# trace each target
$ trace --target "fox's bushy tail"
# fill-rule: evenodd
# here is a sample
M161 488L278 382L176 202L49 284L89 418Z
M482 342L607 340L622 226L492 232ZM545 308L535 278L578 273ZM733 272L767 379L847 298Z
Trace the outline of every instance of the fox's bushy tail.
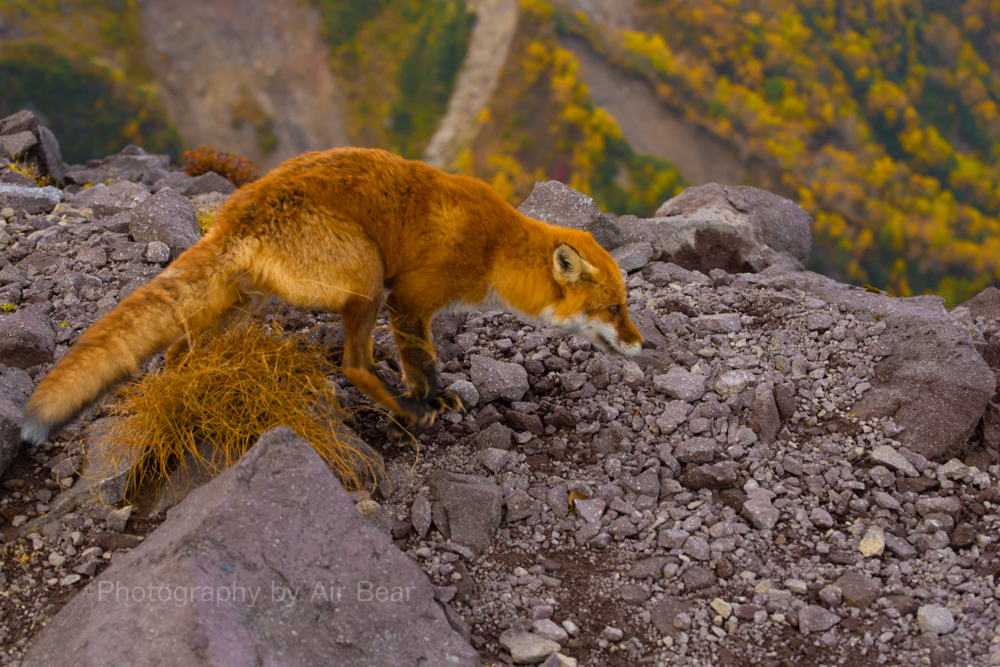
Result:
M37 386L25 409L21 436L24 441L39 444L116 384L139 373L145 360L167 347L187 333L208 327L242 298L236 276L240 273L222 243L211 236L203 239L182 254L156 278L121 301L115 309L86 330Z

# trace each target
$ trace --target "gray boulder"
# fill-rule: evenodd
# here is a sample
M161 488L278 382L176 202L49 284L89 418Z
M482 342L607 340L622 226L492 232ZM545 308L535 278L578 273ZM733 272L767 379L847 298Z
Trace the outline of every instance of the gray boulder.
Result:
M38 129L40 145L40 151L44 164L45 170L60 184L64 183L66 172L66 165L63 161L58 142L54 134L46 126L40 126Z
M43 187L8 184L0 184L0 208L11 208L15 210L23 209L26 213L34 215L51 212L62 198L62 190L49 186Z
M693 283L704 284L712 284L712 280L703 274L689 270L669 262L658 262L651 262L644 268L643 273L649 282L659 287L666 287L670 282L685 285ZM715 270L727 276L723 270Z
M600 245L610 251L622 245L622 234L613 216L601 212L600 208L591 197L576 191L558 181L537 181L530 196L517 208L521 213L539 221L589 232Z
M30 188L39 188L38 184L32 179L11 169L0 169L0 184L4 184L13 185Z
M23 411L33 387L33 383L29 375L21 369L0 365L0 474L1 476L19 451L21 440L20 431L22 424L22 417Z
M93 214L97 217L107 217L123 212L133 210L150 196L148 189L141 185L127 181L118 181L101 190L94 197L92 205Z
M704 395L706 387L706 376L699 374L694 374L679 366L675 366L670 368L666 374L653 376L653 386L656 391L667 395L672 398L688 402L693 402L700 399Z
M500 422L496 422L483 429L471 439L472 445L478 450L494 449L507 450L511 449L512 437L512 429Z
M633 242L647 240L654 248L653 259L672 262L690 270L698 270L706 274L713 269L721 269L730 273L759 272L774 264L790 270L802 270L808 261L811 246L810 217L806 211L791 201L769 192L745 186L725 186L712 183L687 189L661 206L653 218L646 220L631 219L619 221L625 238Z
M42 175L48 175L61 185L65 182L66 166L62 159L58 143L54 135L48 128L38 125L33 112L23 110L0 120L0 158L4 157L15 158L36 165Z
M848 606L864 610L871 606L878 598L881 592L881 586L876 580L867 577L856 571L848 570L832 584L841 590L844 604Z
M47 318L34 307L22 307L11 313L0 313L0 364L25 369L52 360L55 347L55 334Z
M37 132L37 122L33 113L27 110L21 110L0 120L0 136L6 135L10 135L26 131L33 133Z
M719 491L736 487L738 468L735 462L726 460L715 464L698 466L693 468L680 477L679 481L683 487L693 490L710 489Z
M708 463L714 458L717 446L713 438L702 437L688 438L677 444L672 455L679 461L683 463Z
M37 145L38 141L37 137L31 132L27 131L23 131L15 134L0 136L0 156L12 158L22 158L33 148Z
M185 195L190 197L212 193L221 193L227 195L235 191L236 187L230 183L227 179L215 172L209 172L191 179L181 188L181 192Z
M799 622L799 629L802 634L808 634L812 632L822 632L828 630L839 623L841 619L837 614L817 605L810 605L803 608L798 612Z
M170 188L181 193L190 184L193 178L184 172L179 171L177 172L172 172L167 176L155 182L152 188L153 192L155 193L166 188Z
M968 328L957 321L945 310L943 298L935 296L895 298L843 284L810 272L776 276L831 305L841 306L880 333L878 342L885 355L877 362L871 388L851 408L860 420L890 416L901 431L897 437L904 447L932 460L943 461L960 456L994 395L995 381L989 366L978 352Z
M644 267L649 263L650 258L654 256L654 251L652 245L647 242L637 242L615 248L611 253L616 262L623 271L628 272L635 271Z
M170 189L161 191L145 200L133 209L129 226L129 233L135 241L143 243L158 241L168 245L172 259L201 239L197 218L194 210L187 198Z
M142 148L131 144L125 148L118 154L107 157L103 160L103 166L116 173L145 171L167 169L170 163L170 156L149 154Z
M66 195L65 202L71 206L78 209L87 208L92 208L97 195L108 187L103 183L96 183L90 187L81 190L74 194Z
M354 503L310 445L285 427L269 430L239 462L210 483L192 492L142 544L117 560L90 585L94 595L75 597L51 620L25 656L24 666L59 664L70 654L77 665L220 665L243 664L349 665L480 665L479 656L450 626L434 595L434 588L421 569L357 512Z
M481 355L472 355L470 373L472 382L479 394L481 403L487 403L500 398L510 401L519 401L529 389L527 371L519 364L498 361Z
M752 489L747 493L748 497L743 503L742 516L751 522L753 526L759 530L772 529L777 523L780 517L780 511L772 506L771 500L774 494L762 488Z
M497 485L482 477L436 470L429 475L426 483L431 489L436 500L432 505L432 514L434 522L445 538L470 548L477 554L481 554L489 545L500 524L502 509L502 493Z

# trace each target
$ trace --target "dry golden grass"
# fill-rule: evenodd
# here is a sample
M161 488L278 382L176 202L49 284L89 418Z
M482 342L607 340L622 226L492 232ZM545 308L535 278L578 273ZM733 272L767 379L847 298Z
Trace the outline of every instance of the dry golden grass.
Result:
M122 389L114 413L121 417L108 436L113 460L136 460L125 497L134 499L141 487L161 484L177 466L190 461L216 475L237 460L268 429L281 425L291 427L297 435L311 443L349 491L362 489L377 478L379 464L337 435L343 419L333 384L325 376L335 370L324 357L324 352L282 332L277 326L254 319L237 324L221 334L200 336L180 362L146 376Z

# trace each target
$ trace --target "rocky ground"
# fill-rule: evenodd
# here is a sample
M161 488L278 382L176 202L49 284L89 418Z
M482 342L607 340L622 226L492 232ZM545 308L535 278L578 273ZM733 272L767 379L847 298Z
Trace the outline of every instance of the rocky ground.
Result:
M387 447L384 418L374 411L357 410L348 425L384 455L387 476L374 496L380 507L368 518L427 573L451 626L488 664L605 665L1000 665L999 434L992 368L1000 359L1000 299L994 290L948 313L937 298L898 299L842 285L802 270L802 223L776 198L755 200L743 190L698 189L648 222L603 215L584 197L554 183L538 189L522 209L539 218L592 229L628 273L629 313L653 348L632 360L598 354L588 342L497 312L440 315L433 324L443 379L468 406L421 434L419 452ZM0 494L0 664L20 665L29 644L45 644L43 628L71 598L81 601L105 573L116 576L156 537L161 518L94 499L113 500L119 478L100 467L100 437L86 428L103 413L99 406L42 447L16 449L20 410L31 388L81 331L190 244L195 209L219 204L228 189L221 179L193 179L171 171L164 159L134 150L66 171L62 188L37 188L0 169L0 303L13 305L0 314L0 460L5 466ZM286 312L286 324L320 342L338 339L338 318L322 313ZM674 252L668 230L688 223L702 225L693 242ZM375 332L387 373L395 369L387 326ZM368 398L337 376L347 406L368 405Z

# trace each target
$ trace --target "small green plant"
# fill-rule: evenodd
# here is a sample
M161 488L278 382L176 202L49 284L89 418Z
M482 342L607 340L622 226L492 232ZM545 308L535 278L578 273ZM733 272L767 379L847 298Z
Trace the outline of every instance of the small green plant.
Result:
M0 306L0 311L7 312L12 312L16 310L17 306L11 303L5 303Z
M114 411L120 418L109 432L111 458L116 462L135 461L127 492L128 498L135 498L147 482L157 486L182 462L190 460L215 475L233 463L270 427L286 425L310 443L335 472L347 490L359 490L371 483L378 465L340 436L342 417L333 384L325 376L335 370L324 356L324 352L255 319L238 324L222 334L199 336L179 361L122 388ZM206 456L204 444L211 446Z
M250 159L204 145L194 150L188 150L183 153L183 171L191 176L198 176L213 171L223 176L235 186L240 187L257 179L259 169Z
M214 217L214 212L202 211L197 213L197 219L200 231L204 235L210 227Z

